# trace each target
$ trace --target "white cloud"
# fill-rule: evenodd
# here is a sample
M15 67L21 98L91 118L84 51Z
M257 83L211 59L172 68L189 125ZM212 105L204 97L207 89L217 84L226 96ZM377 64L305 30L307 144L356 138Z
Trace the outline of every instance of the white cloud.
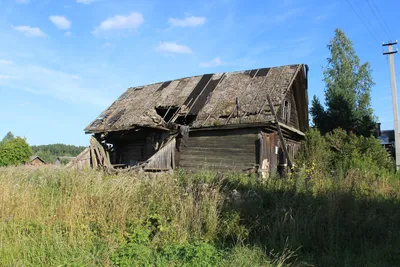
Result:
M207 19L204 17L199 17L191 16L183 19L171 18L168 19L168 22L171 26L176 27L194 27L199 26L205 24L205 23Z
M133 12L128 15L117 15L109 18L103 21L92 33L96 35L102 32L105 32L113 30L135 29L139 27L144 21L142 14L134 12Z
M221 57L217 57L208 62L204 62L200 63L200 67L207 68L211 67L215 67L223 65L225 65L225 61L224 63L220 58Z
M22 4L26 4L30 2L30 0L16 0L17 3Z
M57 28L64 30L70 29L71 25L71 23L66 17L62 16L50 16L49 18Z
M8 60L0 59L0 64L6 65L10 65L13 64L13 61Z
M68 31L66 32L65 32L64 36L69 37L73 34L69 31Z
M23 25L21 26L13 26L13 29L23 33L27 36L32 37L45 37L46 35L42 30L36 27L32 27Z
M76 0L77 3L86 4L90 4L98 0Z
M158 51L165 52L175 53L190 54L192 53L192 50L188 47L184 45L180 45L174 42L162 42L158 45L157 49Z
M108 43L105 43L100 47L105 48L111 47L111 44L107 42Z

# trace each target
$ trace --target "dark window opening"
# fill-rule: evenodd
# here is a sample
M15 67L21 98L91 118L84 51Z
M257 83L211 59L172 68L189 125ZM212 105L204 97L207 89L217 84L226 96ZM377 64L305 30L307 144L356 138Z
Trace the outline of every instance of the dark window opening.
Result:
M178 111L179 107L177 106L168 106L164 107L162 106L158 106L160 107L156 107L155 109L158 115L162 117L164 121L168 122L169 121L171 120L174 115Z
M175 119L175 123L182 125L189 125L195 121L197 117L197 115L191 115L190 114L186 115L178 116L176 120Z
M283 104L282 114L282 118L284 122L285 123L287 124L290 120L290 102L287 100L285 100Z

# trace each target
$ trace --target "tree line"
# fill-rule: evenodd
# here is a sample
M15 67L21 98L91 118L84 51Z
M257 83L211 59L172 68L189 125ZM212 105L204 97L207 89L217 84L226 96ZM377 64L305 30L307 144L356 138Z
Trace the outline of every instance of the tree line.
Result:
M39 156L45 161L49 163L52 163L59 157L67 156L74 157L80 154L86 147L82 146L78 146L62 144L59 143L57 144L42 145L36 146L31 146L32 150L34 154Z
M13 136L15 135L11 132L8 132L4 138L0 142L0 166L20 165L28 161L30 156L34 155L38 156L48 163L54 163L57 157L65 157L67 156L74 157L81 153L85 148L84 146L78 146L62 144L56 144L33 146L29 146L25 138ZM62 159L61 163L67 163L67 159Z

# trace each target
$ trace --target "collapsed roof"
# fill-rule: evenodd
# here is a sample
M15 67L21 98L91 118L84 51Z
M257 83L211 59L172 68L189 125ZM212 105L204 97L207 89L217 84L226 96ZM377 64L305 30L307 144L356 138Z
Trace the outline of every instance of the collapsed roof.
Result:
M195 128L208 127L231 124L243 124L267 122L273 119L267 100L267 95L269 95L275 109L279 108L297 75L306 65L300 64L256 69L244 71L200 75L142 86L130 88L97 118L84 129L88 133L93 133L126 130L138 127L144 127L163 128L166 122L174 122L179 118L191 117L190 125Z

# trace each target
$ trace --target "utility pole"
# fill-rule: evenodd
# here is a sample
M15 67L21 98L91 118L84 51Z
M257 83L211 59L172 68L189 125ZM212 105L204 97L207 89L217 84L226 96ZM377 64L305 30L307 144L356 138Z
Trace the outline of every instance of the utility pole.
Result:
M396 171L400 171L400 140L398 124L399 123L398 118L397 94L396 89L396 82L394 64L394 54L398 52L398 50L394 51L393 50L393 45L397 45L397 41L395 42L383 43L383 46L388 46L388 52L383 52L383 55L389 55L390 73L391 78L392 96L393 111L394 125L394 129L395 149L396 167Z

